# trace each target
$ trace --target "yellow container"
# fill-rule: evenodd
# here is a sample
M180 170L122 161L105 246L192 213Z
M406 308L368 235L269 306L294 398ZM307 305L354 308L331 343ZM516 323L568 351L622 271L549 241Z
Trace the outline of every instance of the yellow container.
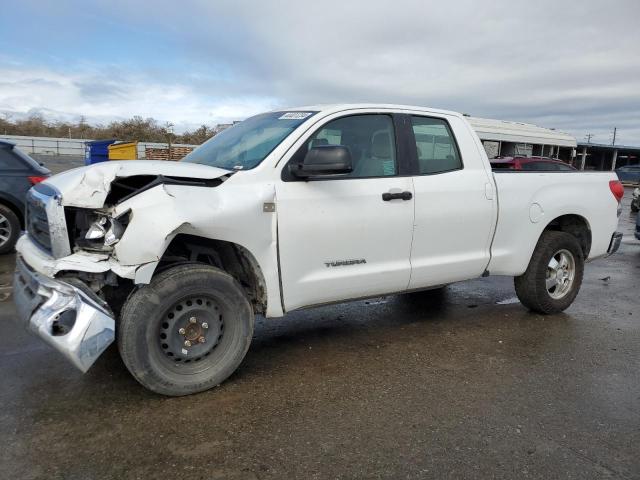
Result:
M108 156L109 160L133 160L137 159L137 142L132 142L128 143L115 143L108 146Z

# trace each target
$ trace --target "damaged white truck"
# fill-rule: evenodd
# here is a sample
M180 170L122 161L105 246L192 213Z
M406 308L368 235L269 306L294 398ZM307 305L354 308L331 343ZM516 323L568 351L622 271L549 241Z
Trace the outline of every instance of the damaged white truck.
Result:
M214 137L179 162L145 161L107 162L55 175L32 189L27 200L27 229L18 242L14 295L20 320L84 372L114 340L128 369L143 386L164 395L183 395L206 390L222 382L239 366L251 343L255 314L278 318L295 309L360 298L422 290L487 275L513 275L518 298L531 310L542 313L561 312L573 302L581 285L585 261L611 254L618 248L622 234L615 232L622 189L613 172L493 172L478 137L461 114L417 107L378 105L340 105L271 112L251 117Z

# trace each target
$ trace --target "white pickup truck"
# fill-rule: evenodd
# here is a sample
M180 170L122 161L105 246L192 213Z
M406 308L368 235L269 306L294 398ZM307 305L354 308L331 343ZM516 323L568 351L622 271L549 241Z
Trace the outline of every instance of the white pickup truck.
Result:
M616 231L622 188L613 172L492 172L482 144L462 114L418 107L383 105L336 105L275 111L254 116L212 138L179 162L145 161L108 162L72 170L49 178L31 190L27 202L27 232L19 239L14 295L20 320L85 372L116 338L123 361L141 385L164 395L184 395L208 389L222 382L238 367L250 346L256 314L276 318L297 309L367 297L428 289L482 276L513 275L517 296L526 307L540 313L561 312L574 301L581 284L585 262L615 252L622 236Z

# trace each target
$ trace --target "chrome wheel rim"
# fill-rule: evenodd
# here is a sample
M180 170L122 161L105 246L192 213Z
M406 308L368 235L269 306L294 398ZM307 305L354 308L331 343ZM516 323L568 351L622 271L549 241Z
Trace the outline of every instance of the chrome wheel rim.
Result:
M564 297L570 292L574 282L575 276L575 267L576 263L573 254L566 249L562 249L555 253L551 258L548 264L545 281L545 286L547 291L551 298L556 299L560 299Z
M4 215L0 214L0 247L4 246L9 240L11 236L11 225L8 220Z

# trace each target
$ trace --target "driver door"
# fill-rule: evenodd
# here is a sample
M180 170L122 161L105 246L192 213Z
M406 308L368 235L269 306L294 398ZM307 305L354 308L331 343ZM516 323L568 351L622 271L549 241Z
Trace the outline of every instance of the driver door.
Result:
M303 156L309 149L319 145L342 145L349 148L354 169L349 175L314 177L305 181L289 176L286 165L282 179L276 186L279 253L284 307L286 311L302 307L406 290L411 274L410 259L414 213L412 180L410 176L397 176L403 153L397 146L393 115L384 114L366 114L342 117L328 122L313 134L293 157L292 161ZM403 198L383 199L383 193L403 193Z

